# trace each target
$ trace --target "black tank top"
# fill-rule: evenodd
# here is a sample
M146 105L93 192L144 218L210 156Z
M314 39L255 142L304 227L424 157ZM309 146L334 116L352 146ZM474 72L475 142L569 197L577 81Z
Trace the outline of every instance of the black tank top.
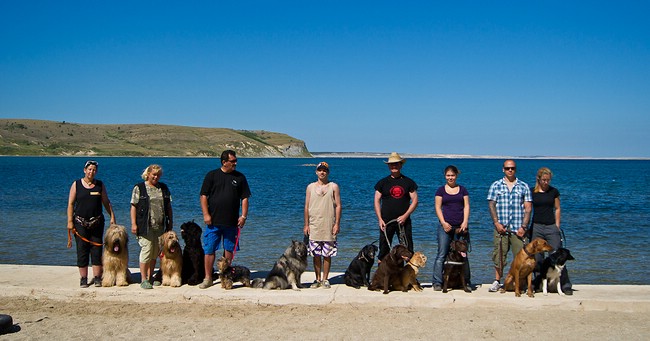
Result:
M83 218L88 219L99 216L103 216L102 205L102 197L103 183L99 180L95 180L95 186L90 189L84 187L80 179L76 181L76 194L74 214Z

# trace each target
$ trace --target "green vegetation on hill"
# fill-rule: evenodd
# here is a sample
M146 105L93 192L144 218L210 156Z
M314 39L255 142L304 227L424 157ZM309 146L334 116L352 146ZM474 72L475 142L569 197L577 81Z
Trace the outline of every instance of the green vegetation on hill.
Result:
M24 119L0 119L0 155L20 155L24 156L53 155L141 156L219 156L224 149L234 149L241 157L311 157L303 141L284 134L265 131L236 130L224 128L204 128L169 125L143 124L80 124L74 123Z

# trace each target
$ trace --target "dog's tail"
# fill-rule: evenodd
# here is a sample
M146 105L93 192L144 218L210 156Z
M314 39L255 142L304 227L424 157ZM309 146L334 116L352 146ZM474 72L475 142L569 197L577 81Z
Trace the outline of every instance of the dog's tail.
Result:
M255 278L252 282L251 286L254 288L262 288L265 282L263 278Z

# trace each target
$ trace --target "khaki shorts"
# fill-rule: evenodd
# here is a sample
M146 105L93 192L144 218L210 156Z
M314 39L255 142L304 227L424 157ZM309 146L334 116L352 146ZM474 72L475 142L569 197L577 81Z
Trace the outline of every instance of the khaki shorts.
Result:
M139 260L140 263L148 263L157 258L160 254L160 249L159 238L163 233L163 228L155 229L149 228L146 236L138 236L137 239L141 249Z
M496 230L493 230L493 243L494 249L492 254L492 258L495 268L504 270L508 266L507 259L507 254L509 250L513 250L512 251L513 260L516 255L523 247L523 240L518 237L515 233L510 233L505 235L501 235L496 232ZM501 255L503 262L501 263L499 256ZM501 253L499 252L501 249Z

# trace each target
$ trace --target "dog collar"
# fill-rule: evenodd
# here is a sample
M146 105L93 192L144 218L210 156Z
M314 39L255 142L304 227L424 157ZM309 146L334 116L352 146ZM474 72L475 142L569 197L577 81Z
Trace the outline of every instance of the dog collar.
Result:
M455 265L462 265L466 262L449 261L445 261L444 264Z

